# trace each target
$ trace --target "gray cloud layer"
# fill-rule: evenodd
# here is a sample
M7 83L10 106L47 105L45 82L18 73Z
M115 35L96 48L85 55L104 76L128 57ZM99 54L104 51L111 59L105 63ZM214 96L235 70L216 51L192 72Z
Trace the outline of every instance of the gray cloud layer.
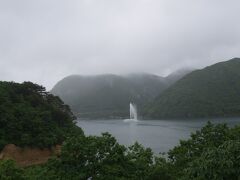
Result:
M72 74L128 73L133 72L148 72L163 75L180 68L187 66L198 68L220 61L240 56L240 27L239 18L240 0L234 0L119 0L14 0L0 0L0 80L12 80L20 82L26 80L30 80L44 85L50 88L59 80L65 76Z

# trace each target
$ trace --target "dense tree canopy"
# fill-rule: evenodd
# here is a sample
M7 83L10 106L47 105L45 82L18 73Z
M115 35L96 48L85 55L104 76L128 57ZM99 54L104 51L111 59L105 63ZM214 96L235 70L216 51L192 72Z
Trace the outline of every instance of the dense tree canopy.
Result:
M0 179L3 180L24 180L23 171L24 170L16 166L15 162L12 160L2 160L4 161L0 161Z
M153 165L153 154L150 149L146 149L137 143L132 146L128 148L124 146L117 143L116 139L109 134L104 132L101 137L93 136L87 136L89 137L82 136L74 137L69 139L64 143L60 157L52 159L48 163L44 168L45 176L47 177L51 176L57 179L90 179L88 178L104 180L119 179L145 179L150 176L151 168Z
M16 83L12 82L0 82L0 150L6 145L11 143L20 146L26 146L49 147L57 144L62 143L68 134L77 132L81 133L81 129L75 126L73 121L74 117L69 108L69 107L62 102L61 99L46 92L45 88L36 84L29 82L25 82L21 84Z
M185 177L185 179L217 179L236 179L240 177L239 165L240 161L240 151L239 147L240 139L240 126L230 128L224 124L214 125L209 123L199 131L192 134L189 140L180 141L180 145L169 151L168 153L170 162L173 167L175 176L178 177Z
M119 144L114 137L107 133L102 134L102 136L87 136L81 135L68 138L63 145L62 152L58 157L54 157L45 164L41 166L35 166L24 169L17 168L13 162L3 161L0 165L0 171L3 177L7 177L10 179L18 175L24 179L29 180L35 179L48 180L53 180L57 179L64 180L68 179L75 180L84 180L88 179L105 180L123 180L127 179L134 180L189 180L238 180L240 176L240 126L232 128L230 128L223 124L215 125L209 123L199 131L192 134L190 139L181 141L179 146L176 147L168 152L168 158L165 156L155 156L149 148L145 148L137 143L132 146L128 147ZM7 172L14 171L13 175Z

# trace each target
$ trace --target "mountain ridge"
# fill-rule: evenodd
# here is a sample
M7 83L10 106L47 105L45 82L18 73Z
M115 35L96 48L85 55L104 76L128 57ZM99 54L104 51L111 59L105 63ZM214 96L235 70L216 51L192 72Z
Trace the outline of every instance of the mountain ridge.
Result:
M172 86L167 89L161 94L151 103L146 107L144 115L146 117L150 117L154 119L165 118L191 118L214 117L236 116L240 116L240 94L237 92L240 92L240 81L239 83L240 75L240 58L233 58L228 61L220 62L210 66L208 66L201 70L196 70L188 74L184 77L178 81Z

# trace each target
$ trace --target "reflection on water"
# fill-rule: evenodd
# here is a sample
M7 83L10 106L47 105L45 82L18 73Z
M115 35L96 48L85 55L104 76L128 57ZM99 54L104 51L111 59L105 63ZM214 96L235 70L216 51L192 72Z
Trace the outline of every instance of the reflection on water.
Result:
M131 145L137 141L142 144L146 147L152 148L155 153L166 152L178 144L180 139L185 139L189 138L190 134L195 131L199 129L206 124L208 120L142 120L135 122L131 122L127 123L122 120L79 120L77 124L78 126L82 127L86 135L99 135L104 132L108 132L115 136L120 143L126 145ZM226 123L230 126L240 124L240 118L235 118L233 119L211 119L210 121L215 124L220 123Z

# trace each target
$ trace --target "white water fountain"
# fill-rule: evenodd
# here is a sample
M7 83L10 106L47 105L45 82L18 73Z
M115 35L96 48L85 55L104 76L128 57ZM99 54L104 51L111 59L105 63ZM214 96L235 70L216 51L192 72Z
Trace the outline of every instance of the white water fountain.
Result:
M138 120L136 119L138 119L137 114L137 109L135 104L131 103L130 104L130 119Z
M137 112L137 108L135 104L131 103L130 104L130 119L125 119L124 122L137 122L138 120Z

